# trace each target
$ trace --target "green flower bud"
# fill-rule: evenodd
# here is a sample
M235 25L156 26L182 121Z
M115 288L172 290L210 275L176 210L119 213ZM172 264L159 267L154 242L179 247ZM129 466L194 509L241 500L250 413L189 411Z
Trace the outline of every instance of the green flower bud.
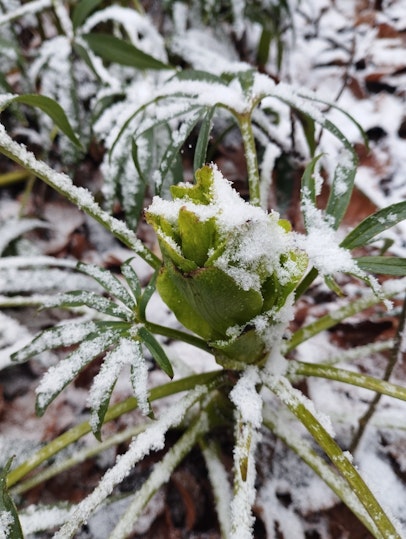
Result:
M275 211L268 214L261 209L245 202L224 178L215 166L206 166L196 172L196 184L181 184L171 187L172 200L168 201L156 196L146 212L146 218L156 231L163 258L163 265L157 281L157 288L163 300L183 325L209 342L218 362L226 367L235 368L247 363L260 363L271 349L255 322L258 317L266 317L267 323L272 324L276 313L282 308L302 277L307 266L307 256L296 248L289 223L281 220Z

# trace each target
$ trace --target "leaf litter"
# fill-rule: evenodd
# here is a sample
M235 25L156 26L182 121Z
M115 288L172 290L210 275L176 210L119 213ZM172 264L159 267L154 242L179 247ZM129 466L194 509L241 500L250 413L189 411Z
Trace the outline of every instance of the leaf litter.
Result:
M298 45L290 51L290 78L295 84L315 89L328 100L337 95L337 83L341 83L345 74L352 82L346 86L337 100L343 109L350 111L366 130L380 126L386 134L380 140L371 142L379 166L372 167L366 159L361 159L361 166L356 178L357 186L378 208L405 198L406 194L404 155L406 141L399 135L402 120L401 89L404 85L403 75L396 72L404 67L404 56L399 34L405 21L405 13L400 4L392 3L383 13L366 8L333 5L326 1L312 1L295 13ZM306 473L306 468L277 442L272 465L275 474L271 483L262 471L259 478L260 484L256 510L259 519L262 513L267 537L277 537L274 527L275 519L264 514L273 503L279 508L277 533L287 537L304 537L307 532L319 537L336 537L324 511L336 504L336 500L325 491L318 480ZM403 481L389 460L376 457L383 451L374 431L366 436L356 455L377 487L388 501L397 517L402 519L406 496ZM365 395L352 388L347 389L345 394L329 382L310 379L307 389L317 408L332 416L338 439L346 439L348 417L355 419L365 407ZM390 425L402 425L403 403L385 400L372 421L372 427L386 434L389 444L385 449L397 464L401 462L402 454L396 449L400 442L398 436L394 437ZM35 274L21 273L8 274L4 282L17 282L16 288L4 286L4 293L52 290L48 274L38 274L38 286L34 277L29 288L25 283ZM189 43L190 57L184 58L198 67L210 66L211 56L207 57L206 64L197 64L205 59L192 57L194 47L201 47L199 33L188 32L183 42ZM398 224L389 236L395 241L394 252L406 256L405 224ZM381 85L390 83L398 88L397 93L373 92L371 83L367 84L375 70L375 78ZM348 134L354 128L333 110L330 117ZM331 155L338 155L331 138L323 135L322 148ZM393 27L395 37L385 38L379 35L386 23ZM11 326L1 347L7 347L16 328ZM406 374L401 364L395 374L401 382ZM85 285L66 284L68 290L90 286L88 280ZM348 36L354 38L355 50L348 50ZM54 283L66 278L66 274L54 273ZM350 137L355 144L362 144L354 131ZM182 40L180 35L174 51L181 51ZM351 292L352 282L343 282L343 286ZM167 346L175 356L177 344ZM25 335L20 334L19 346L24 345ZM333 36L336 43L335 47L327 46ZM347 74L343 63L347 62L351 69ZM384 361L384 357L380 356L375 360L381 365ZM156 312L156 318L162 317L162 312ZM319 517L318 523L314 524L315 515ZM50 3L42 2L38 9ZM231 57L230 66L236 65ZM213 96L207 103L213 104ZM7 432L2 432L2 436L7 437ZM189 353L198 354L195 349ZM361 86L361 98L358 92Z

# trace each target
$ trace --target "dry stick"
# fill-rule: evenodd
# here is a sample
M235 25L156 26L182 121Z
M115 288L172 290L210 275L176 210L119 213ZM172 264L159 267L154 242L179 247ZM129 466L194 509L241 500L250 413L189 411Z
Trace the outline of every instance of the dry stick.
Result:
M403 353L402 346L402 340L406 322L406 295L405 297L401 313L393 350L392 354L391 354L382 379L388 381L397 363L401 361ZM381 393L376 393L364 415L358 421L359 426L353 438L349 449L351 453L355 452L359 444L369 422L376 410L382 395Z

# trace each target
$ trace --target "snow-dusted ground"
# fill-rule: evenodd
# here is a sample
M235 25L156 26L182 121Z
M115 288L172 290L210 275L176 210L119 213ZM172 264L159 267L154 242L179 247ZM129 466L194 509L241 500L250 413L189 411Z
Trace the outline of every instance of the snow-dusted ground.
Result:
M377 11L367 2L313 0L301 3L294 13L295 27L294 47L287 45L284 66L280 77L298 87L314 90L327 101L336 103L355 118L370 135L371 154L366 154L359 131L339 110L329 110L330 117L357 147L361 162L356 179L356 186L379 208L406 199L406 4L400 1L384 2L384 9ZM277 532L290 539L309 537L367 537L339 531L331 512L337 501L325 485L291 452L280 442L272 443L265 439L258 452L266 461L266 471L261 464L258 476L258 496L255 512L264 523L269 538L278 537ZM405 403L384 397L381 401L354 456L356 463L384 505L406 527L405 446ZM57 412L48 411L43 419L35 419L33 389L37 384L23 376L21 380L10 369L3 383L6 397L0 422L0 464L12 453L17 453L16 461L22 460L54 429L58 433L72 423L85 405L85 392L80 388L71 387L57 402ZM20 243L22 258L17 260L0 259L0 292L1 300L25 291L27 274L22 272L35 255L38 268L36 273L38 294L46 295L62 287L66 290L94 286L94 281L61 270L63 266L71 266L70 261L60 260L51 277L40 269L49 262L41 257L50 247L49 240L42 243ZM372 396L367 391L319 379L309 379L307 390L317 409L329 415L340 443L346 447ZM63 228L58 221L61 209L56 207L56 220L51 225L60 242L53 252L58 252L70 232L85 221L89 229L90 241L98 248L85 251L86 259L99 263L122 262L132 254L128 250L117 247L99 228L72 210L64 208ZM0 319L0 367L7 365L9 354L26 344L31 335L45 321L30 313L15 317L9 309ZM338 355L342 346L350 348L352 341L326 333L299 347L297 357L305 361L318 362ZM199 372L216 367L212 357L183 343L168 344L168 353L179 375L188 372L193 356L193 369ZM357 368L377 376L382 375L387 359L382 353L356 360ZM406 223L398 225L384 235L394 240L392 253L406 257ZM153 297L147 314L157 323L177 325L159 298ZM9 223L18 215L19 207L11 198L4 196L0 198L0 221ZM320 148L333 160L339 156L335 140L323 133ZM300 305L309 320L320 312L331 308L336 303L318 306L313 304ZM116 386L116 399L132 394L123 375ZM373 319L367 333L371 338L381 319L392 320L383 309ZM187 36L190 57L202 36L197 32ZM405 386L406 376L403 366L399 365L392 379ZM142 280L146 280L151 270L140 260L136 265ZM355 297L358 291L352 282L345 288L350 297ZM97 530L97 539L104 539L98 526L90 521L90 530ZM5 226L1 231L0 244L11 231ZM368 317L351 320L356 328ZM39 373L44 367L33 362L33 369ZM54 359L48 356L41 361L47 365ZM202 59L197 56L189 59L197 64ZM161 511L162 498L154 501ZM217 46L216 42L207 41L208 48ZM180 37L176 46L183 48ZM157 515L151 510L151 520Z

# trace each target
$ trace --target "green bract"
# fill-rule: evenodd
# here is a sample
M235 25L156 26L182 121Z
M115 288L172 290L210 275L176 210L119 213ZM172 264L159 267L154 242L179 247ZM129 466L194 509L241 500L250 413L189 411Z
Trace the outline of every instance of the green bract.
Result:
M146 213L147 221L153 226L157 234L163 258L163 265L157 281L157 288L162 298L183 325L209 342L218 362L226 367L238 368L241 363L262 363L272 347L269 329L279 321L281 308L289 304L288 298L302 277L307 265L307 256L296 248L289 223L280 219L276 211L268 214L260 208L245 202L224 178L215 166L205 166L196 172L196 184L179 184L171 188L173 200L168 201L156 196Z

